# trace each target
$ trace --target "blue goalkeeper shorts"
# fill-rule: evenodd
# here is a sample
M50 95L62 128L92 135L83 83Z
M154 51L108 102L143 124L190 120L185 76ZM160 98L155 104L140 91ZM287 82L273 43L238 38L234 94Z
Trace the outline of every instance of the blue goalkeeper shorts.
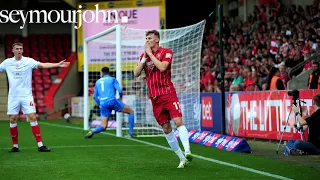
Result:
M113 110L114 110L118 112L121 112L123 109L125 105L124 103L116 99L115 99L108 101L102 104L101 104L100 108L101 116L103 117L107 117L111 116L112 109Z

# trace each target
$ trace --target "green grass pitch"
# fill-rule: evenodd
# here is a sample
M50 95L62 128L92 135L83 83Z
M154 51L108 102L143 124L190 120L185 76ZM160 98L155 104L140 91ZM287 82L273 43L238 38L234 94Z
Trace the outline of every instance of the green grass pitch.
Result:
M7 180L27 180L31 179L62 180L66 179L71 180L98 180L105 179L116 180L120 179L139 180L165 180L188 179L192 180L207 179L235 179L239 180L256 179L262 180L267 179L292 179L307 180L320 179L320 165L308 164L309 160L304 159L309 158L315 162L319 162L319 156L307 157L298 157L305 160L305 164L297 163L297 161L290 161L292 157L285 157L280 153L272 158L265 156L269 152L275 154L276 144L273 149L263 148L266 152L261 155L255 155L255 151L261 152L261 145L256 143L252 143L253 154L248 154L236 153L223 151L212 147L206 147L199 145L191 144L191 150L196 157L188 166L183 169L177 169L179 161L174 152L170 151L169 147L164 137L140 138L133 139L115 137L114 132L110 131L106 133L96 135L91 139L84 139L85 131L82 130L82 125L69 124L59 121L39 121L44 144L53 150L48 153L41 153L37 151L37 145L31 131L30 123L24 122L18 122L20 153L8 153L8 150L12 147L8 121L0 121L0 179Z

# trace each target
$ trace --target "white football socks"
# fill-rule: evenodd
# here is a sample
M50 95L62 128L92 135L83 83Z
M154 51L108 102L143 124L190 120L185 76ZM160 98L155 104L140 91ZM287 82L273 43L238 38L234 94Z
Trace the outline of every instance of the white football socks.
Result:
M184 148L186 154L189 153L190 153L190 149L189 138L188 139L189 134L187 128L186 129L185 125L183 125L177 128L178 130L180 139Z
M180 159L185 159L185 158L180 148L177 140L174 134L174 131L172 131L168 134L166 134L166 139L171 148L177 155Z

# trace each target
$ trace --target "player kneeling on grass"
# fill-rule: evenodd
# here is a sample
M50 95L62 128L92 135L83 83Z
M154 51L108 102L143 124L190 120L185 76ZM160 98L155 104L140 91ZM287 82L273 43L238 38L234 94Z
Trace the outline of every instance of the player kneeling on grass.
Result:
M94 92L94 99L98 106L100 106L100 110L102 118L102 125L98 126L92 131L91 131L84 137L86 138L90 138L95 134L99 133L103 131L107 128L108 122L108 117L112 115L111 114L112 110L129 114L128 118L129 126L129 134L132 138L133 137L135 136L133 131L134 123L134 112L130 107L119 100L116 99L116 89L119 93L120 97L121 100L122 96L122 89L121 89L117 80L109 75L109 68L107 67L103 67L102 69L103 77L98 80L95 85Z
M145 71L147 84L148 88L148 94L151 100L153 108L153 113L159 125L161 125L163 130L166 135L166 139L168 143L172 149L178 156L180 160L178 168L182 168L193 159L193 157L190 151L190 148L188 136L188 131L185 126L182 120L182 115L180 107L178 98L173 84L171 80L171 66L173 55L171 49L165 48L159 46L160 36L159 31L154 30L146 32L145 52L141 55L137 66L134 72L135 77L139 77L143 69ZM177 140L172 129L170 122L172 118L178 130L179 136L183 145L185 152L185 157L180 148Z
M22 56L23 52L23 43L15 43L12 45L13 49L14 57L4 60L0 65L0 72L6 71L9 83L8 104L8 113L10 120L10 133L12 138L13 148L8 152L19 152L18 143L18 130L17 123L19 116L20 109L22 109L23 113L27 115L27 118L30 122L31 128L37 143L39 152L50 152L50 149L43 145L39 126L37 122L36 115L36 110L32 93L32 73L33 69L40 68L45 68L68 67L71 62L66 62L62 61L58 63L41 63L31 58L25 57Z

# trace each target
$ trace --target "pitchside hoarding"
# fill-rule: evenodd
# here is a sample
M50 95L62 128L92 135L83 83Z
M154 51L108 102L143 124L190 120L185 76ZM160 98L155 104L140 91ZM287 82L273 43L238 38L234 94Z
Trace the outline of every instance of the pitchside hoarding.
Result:
M221 133L221 118L222 120L221 111L221 94L219 93L202 93L200 94L201 104L201 109L200 107L201 115L201 130L214 132L217 133Z
M294 137L296 139L301 139L301 136L298 131L294 128L295 121L294 112L291 113L288 121L288 125L285 130L284 130L292 105L292 96L288 96L288 91L272 91L268 92L256 92L238 93L228 94L226 98L227 102L226 104L228 111L227 117L228 131L228 135L245 137L267 139L271 139L280 140L281 135L284 131L284 135L283 139L287 140ZM320 93L320 90L300 90L300 99L306 102L306 104L302 103L301 105L305 112L303 116L310 115L314 112L312 99L314 95ZM307 137L307 131L303 134Z
M288 91L271 91L267 92L260 91L262 92L252 92L226 93L226 104L225 102L227 134L231 136L279 140L283 131L284 133L283 139L287 140L291 138L302 139L301 134L294 128L295 120L293 111L290 115L286 129L284 130L292 105L292 97L288 95ZM205 93L201 95L201 129L217 133L221 133L221 108L220 93ZM320 94L320 90L300 90L300 99L306 102L301 104L302 108L305 109L303 116L310 115L314 112L313 103L313 95ZM306 132L302 135L307 139L308 132Z

